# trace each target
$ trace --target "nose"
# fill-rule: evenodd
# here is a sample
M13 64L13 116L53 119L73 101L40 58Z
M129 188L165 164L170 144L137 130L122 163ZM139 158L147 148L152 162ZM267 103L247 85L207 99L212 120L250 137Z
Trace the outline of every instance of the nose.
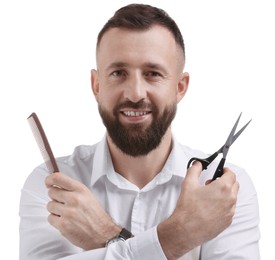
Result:
M133 75L129 78L124 91L124 98L136 103L146 98L146 82L144 81L142 76L135 74L137 75Z

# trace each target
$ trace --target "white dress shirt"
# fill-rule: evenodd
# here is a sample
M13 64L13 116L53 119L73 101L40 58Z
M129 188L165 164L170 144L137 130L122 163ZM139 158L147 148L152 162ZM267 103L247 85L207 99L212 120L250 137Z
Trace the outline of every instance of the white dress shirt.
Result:
M110 259L159 260L166 259L159 242L156 228L158 224L169 217L175 208L186 172L187 161L192 157L207 157L203 153L184 146L174 141L171 153L160 173L149 183L141 189L130 182L114 171L105 137L101 142L92 146L78 146L72 155L66 157L58 158L57 161L60 171L69 176L82 182L95 194L102 206L117 224L128 229L134 234L134 238L112 244L106 248L85 251L75 246L68 241L53 227L47 221L48 212L46 206L50 199L43 181L48 174L44 164L36 168L27 179L22 190L20 205L20 260L35 260L58 259L75 260ZM227 164L236 174L240 185L235 216L231 225L215 238L209 241L180 258L186 260L236 260L241 259L260 260L258 243L260 235L258 226L259 222L257 195L251 180L244 170L232 164ZM203 185L212 175L218 163L213 163L207 170L202 172L200 180Z

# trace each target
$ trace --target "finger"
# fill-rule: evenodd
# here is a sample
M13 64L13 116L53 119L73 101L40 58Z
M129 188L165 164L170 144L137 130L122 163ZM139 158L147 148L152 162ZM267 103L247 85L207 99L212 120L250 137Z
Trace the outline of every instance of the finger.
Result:
M211 183L212 181L212 179L208 179L205 183L205 185L207 185Z
M239 186L239 182L236 181L233 185L231 189L231 193L230 197L231 199L230 201L232 206L232 210L233 214L234 214L236 207L237 200L238 196Z
M233 186L232 188L232 192L237 195L239 191L240 186L238 181L236 181Z
M59 172L56 172L46 177L45 182L46 186L49 188L53 186L55 186L65 190L72 191L76 189L77 183L76 181L69 177Z
M66 198L68 198L68 193L69 193L71 192L57 187L55 186L51 186L48 191L48 193L49 197L53 200L61 203L65 203L66 202Z
M53 214L49 214L48 218L48 222L54 227L59 230L61 219L61 217L57 215Z
M54 201L50 201L47 205L47 209L49 212L50 213L60 217L61 215L62 217L64 209L64 205L65 204L61 203Z
M54 182L56 182L56 178L57 180L59 174L62 174L59 172L55 172L49 175L45 178L45 184L47 188L49 188L53 186L54 186Z
M186 174L185 181L190 181L196 183L197 183L199 182L199 178L201 173L203 169L202 164L198 161L194 161L194 163L190 166L192 167L189 167Z
M223 174L220 178L220 180L233 185L236 181L236 176L234 172L229 169L230 168L225 167L223 171Z

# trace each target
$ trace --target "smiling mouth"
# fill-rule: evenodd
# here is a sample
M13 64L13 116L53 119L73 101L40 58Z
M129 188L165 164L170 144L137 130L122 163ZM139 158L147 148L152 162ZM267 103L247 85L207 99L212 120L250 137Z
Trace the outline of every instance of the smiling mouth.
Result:
M121 111L122 114L128 117L137 117L144 116L152 113L150 112L152 111Z

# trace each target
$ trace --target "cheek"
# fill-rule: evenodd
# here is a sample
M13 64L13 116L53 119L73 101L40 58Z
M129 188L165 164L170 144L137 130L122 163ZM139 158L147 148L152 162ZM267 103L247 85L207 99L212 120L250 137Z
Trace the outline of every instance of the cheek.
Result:
M155 95L151 95L151 102L153 102L158 106L160 110L164 110L166 106L171 104L173 103L177 103L177 94L175 90L171 91L171 87L170 89L166 88L168 89L160 89L153 94Z
M99 92L98 98L97 102L105 108L105 109L109 110L109 111L113 109L115 105L119 102L119 96L118 94L106 89L101 89Z

